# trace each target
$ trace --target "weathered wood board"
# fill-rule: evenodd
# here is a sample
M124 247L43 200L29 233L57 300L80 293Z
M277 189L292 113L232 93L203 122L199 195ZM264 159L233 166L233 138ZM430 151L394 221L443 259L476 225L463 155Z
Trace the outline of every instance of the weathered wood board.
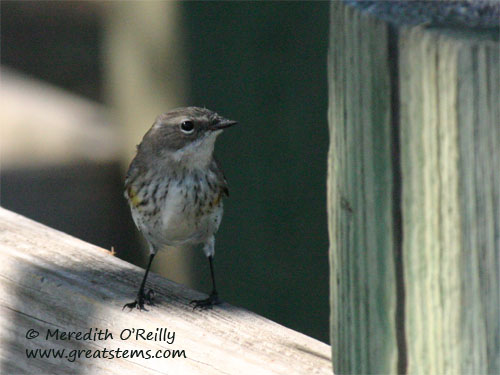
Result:
M499 44L500 6L499 2L360 2L332 1L329 64L329 102L330 140L328 189L331 277L331 338L334 368L339 373L500 374L500 48Z
M203 297L202 294L167 280L155 274L151 274L147 284L156 291L156 306L148 307L149 311L122 311L122 306L133 299L144 270L116 258L107 251L0 208L0 372L6 374L59 374L100 373L184 374L332 374L330 346L242 309L225 303L207 311L194 311L189 305L190 300ZM103 332L96 340L57 339L55 331L88 333ZM63 358L27 358L26 350L64 350ZM154 357L158 354L169 358L130 358L133 350L144 350ZM151 340L143 340L147 332L152 332ZM154 341L154 332L166 335L159 337ZM103 336L106 331L112 334L113 338ZM145 333L136 339L136 332ZM115 358L110 359L112 349ZM77 359L79 349L82 357Z
M483 35L452 30L426 30L417 28L403 31L399 40L401 103L401 152L403 195L402 203L404 240L403 244L406 305L405 326L409 373L492 374L500 372L500 108L499 44Z
M331 341L335 369L344 373L395 373L397 364L396 335L394 321L396 304L392 200L391 119L390 73L388 63L388 34L386 25L379 21L364 17L353 9L334 2L332 6L329 62L329 110L330 142L328 176L328 191L331 274Z

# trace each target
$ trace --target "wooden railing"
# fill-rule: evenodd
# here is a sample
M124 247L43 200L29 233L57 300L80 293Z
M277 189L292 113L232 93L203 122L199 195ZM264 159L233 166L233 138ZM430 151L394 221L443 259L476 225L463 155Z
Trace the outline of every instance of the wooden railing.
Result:
M206 311L194 310L189 304L190 300L202 297L199 293L152 273L148 281L156 292L155 304L146 311L123 311L121 306L133 299L144 270L117 258L110 252L0 208L0 328L0 373L5 374L66 374L95 373L120 374L332 374L330 346L243 309L224 303Z

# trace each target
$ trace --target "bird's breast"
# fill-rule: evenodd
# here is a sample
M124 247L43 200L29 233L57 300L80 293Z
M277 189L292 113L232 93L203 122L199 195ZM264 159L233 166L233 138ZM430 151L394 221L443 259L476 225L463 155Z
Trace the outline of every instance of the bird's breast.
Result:
M170 244L187 243L185 242L197 243L202 242L216 232L220 223L222 216L222 201L219 194L211 191L206 187L195 184L185 184L172 186L168 194L161 211L162 231L165 241Z
M137 180L127 187L125 194L129 202L135 223L148 240L158 247L162 245L170 245L175 246L185 244L192 244L204 242L217 231L221 221L223 212L222 199L224 192L217 174L212 171L197 171L192 173L182 172L173 173L147 182Z

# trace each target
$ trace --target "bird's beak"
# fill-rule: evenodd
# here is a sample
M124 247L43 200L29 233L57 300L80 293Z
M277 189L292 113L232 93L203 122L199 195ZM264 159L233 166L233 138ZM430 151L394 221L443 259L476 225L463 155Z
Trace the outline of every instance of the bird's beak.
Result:
M211 130L217 130L224 129L237 124L237 121L235 121L227 119L221 117L213 124L210 127Z

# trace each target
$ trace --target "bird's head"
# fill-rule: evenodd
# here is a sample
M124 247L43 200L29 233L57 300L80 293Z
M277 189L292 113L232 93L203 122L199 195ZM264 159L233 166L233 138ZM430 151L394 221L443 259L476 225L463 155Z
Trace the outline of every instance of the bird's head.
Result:
M151 129L147 132L138 148L138 152L146 153L157 159L167 159L188 167L202 167L208 164L212 159L213 151L216 138L224 129L236 124L238 122L226 119L214 112L204 108L194 107L186 107L176 109L158 116Z

